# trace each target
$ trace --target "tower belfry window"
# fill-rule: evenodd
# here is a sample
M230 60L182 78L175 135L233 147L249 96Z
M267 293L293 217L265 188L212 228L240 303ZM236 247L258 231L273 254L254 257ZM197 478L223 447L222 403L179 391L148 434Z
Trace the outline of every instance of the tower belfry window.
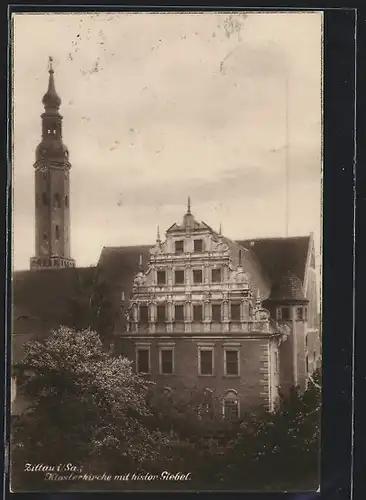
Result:
M60 196L57 192L54 196L54 205L56 208L60 208L61 205L60 200Z
M58 225L56 225L55 228L55 234L56 240L59 240L60 236L60 230Z

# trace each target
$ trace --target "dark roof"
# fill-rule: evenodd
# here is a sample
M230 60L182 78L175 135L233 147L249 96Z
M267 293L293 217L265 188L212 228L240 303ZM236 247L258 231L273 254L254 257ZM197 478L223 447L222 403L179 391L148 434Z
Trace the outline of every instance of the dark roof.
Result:
M131 295L134 278L139 269L146 270L150 259L150 251L151 245L144 245L140 246L114 247L103 247L97 267L96 283L94 299L99 308L96 330L108 331L111 333L117 328L124 329L124 316L121 312L122 298L122 292L124 295L126 305Z
M281 280L273 285L271 290L270 299L276 301L289 301L298 300L302 301L306 300L304 295L302 283L298 277L293 274L289 269L283 276Z
M94 285L95 267L88 268L69 268L17 271L13 272L12 289L12 332L14 336L13 344L14 356L21 352L25 337L30 338L46 335L49 331L62 325L71 326L82 328L88 326L90 299Z
M237 241L243 246L251 250L256 256L264 271L267 275L272 283L279 283L285 274L290 271L303 282L305 277L306 265L310 241L310 236L299 236L301 237L272 238L245 240Z
M241 259L241 265L245 270L251 276L253 281L259 288L261 297L266 298L270 294L271 283L262 265L259 261L256 255L252 250L245 247L238 242L229 239L223 236L223 240L228 244L233 256L237 255L237 259L233 259L233 265L239 265ZM239 251L243 251L241 258L239 258Z

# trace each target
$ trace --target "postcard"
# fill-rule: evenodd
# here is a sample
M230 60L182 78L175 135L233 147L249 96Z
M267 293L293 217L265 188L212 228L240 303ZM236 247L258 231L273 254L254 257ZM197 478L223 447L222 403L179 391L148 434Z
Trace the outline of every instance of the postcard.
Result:
M317 491L319 487L322 333L321 325L322 167L322 12L223 11L219 12L123 12L13 13L12 23L13 239L12 300L11 490L15 492L108 491Z

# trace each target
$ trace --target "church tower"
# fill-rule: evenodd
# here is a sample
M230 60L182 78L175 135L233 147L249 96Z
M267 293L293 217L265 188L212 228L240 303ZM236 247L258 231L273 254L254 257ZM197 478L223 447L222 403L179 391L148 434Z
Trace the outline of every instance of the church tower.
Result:
M62 101L55 90L54 73L52 65L52 58L49 60L49 76L48 89L42 100L44 111L41 116L42 122L42 139L36 149L34 166L35 172L35 257L31 257L30 264L31 269L75 267L75 263L70 254L70 171L69 152L62 140L62 115L58 112Z

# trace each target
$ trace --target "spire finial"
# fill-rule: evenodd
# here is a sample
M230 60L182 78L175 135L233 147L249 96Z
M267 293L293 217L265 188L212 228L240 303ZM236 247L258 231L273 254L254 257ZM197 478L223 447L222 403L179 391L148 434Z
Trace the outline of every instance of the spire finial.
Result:
M47 91L42 100L43 103L46 109L54 109L58 110L61 104L61 100L56 91L55 86L54 77L53 62L53 58L49 55L49 63L48 68L49 76L48 87Z
M187 213L190 214L191 214L191 200L189 195L188 198L188 202Z
M219 231L219 235L222 235L222 225L220 222Z
M159 244L161 240L160 239L160 229L158 224L157 227L157 238L156 240Z
M49 65L48 67L49 73L53 73L54 72L53 67L53 60L52 56L49 56Z

